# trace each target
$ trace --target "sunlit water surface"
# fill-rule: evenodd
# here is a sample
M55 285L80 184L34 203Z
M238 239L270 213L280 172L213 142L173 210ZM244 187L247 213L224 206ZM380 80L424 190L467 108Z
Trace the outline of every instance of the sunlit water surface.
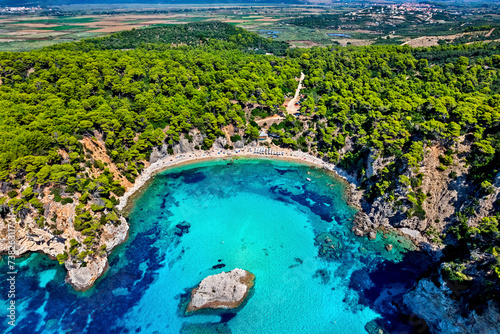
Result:
M21 333L202 333L208 332L251 333L367 333L367 329L377 330L376 320L385 317L374 304L361 299L359 292L373 286L368 275L371 269L400 261L403 255L404 240L397 241L395 236L377 237L376 242L356 237L350 231L355 210L345 203L345 185L322 170L295 163L250 159L240 159L233 162L215 160L175 168L159 173L137 197L129 215L130 235L127 242L115 249L110 257L110 268L91 290L83 293L76 293L64 283L65 272L63 268L43 255L33 254L17 260L17 325L12 327L2 320L0 330ZM207 312L187 317L183 315L187 293L205 277L240 267L256 274L255 285L246 303L234 312ZM396 246L392 252L385 251L384 245L390 241ZM7 272L5 258L0 265L1 276ZM2 293L2 310L7 306L6 293ZM391 289L397 292L398 282L393 282Z

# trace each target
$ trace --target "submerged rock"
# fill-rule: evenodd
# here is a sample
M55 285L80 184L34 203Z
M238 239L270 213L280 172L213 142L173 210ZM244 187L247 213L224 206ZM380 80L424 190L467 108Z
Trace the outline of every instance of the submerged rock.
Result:
M318 235L315 239L315 245L319 247L318 256L323 258L327 260L337 260L341 258L344 254L344 246L342 240L338 237L330 233L325 232Z
M186 312L190 312L205 308L214 309L230 309L235 308L241 305L248 295L249 290L253 287L254 283L255 275L245 270L237 268L231 271L209 276L202 280L198 287L192 290L191 295L191 299L187 307Z
M189 222L185 221L182 222L176 225L175 234L176 235L180 237L185 234L189 233L189 230L191 226Z

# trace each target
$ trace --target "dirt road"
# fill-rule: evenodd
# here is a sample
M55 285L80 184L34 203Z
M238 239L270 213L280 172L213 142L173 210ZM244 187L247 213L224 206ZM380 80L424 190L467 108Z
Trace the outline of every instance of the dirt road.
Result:
M300 79L295 95L293 99L289 101L287 108L287 112L288 114L292 114L296 113L299 108L296 105L295 107L295 103L299 101L300 97L300 91L302 88L302 83L305 77L305 76L301 71L301 75Z

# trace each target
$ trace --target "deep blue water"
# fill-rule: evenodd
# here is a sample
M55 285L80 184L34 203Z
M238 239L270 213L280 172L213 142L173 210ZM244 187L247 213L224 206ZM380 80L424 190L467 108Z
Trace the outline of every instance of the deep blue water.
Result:
M0 324L0 331L15 333L328 333L378 333L380 323L390 332L413 332L398 316L396 307L391 304L392 299L411 285L419 269L417 260L407 260L413 253L406 250L408 243L400 237L379 234L376 241L355 237L350 230L355 210L346 204L344 185L321 170L303 165L286 162L240 159L231 164L222 160L199 163L164 171L155 177L137 198L129 216L130 238L112 252L109 271L88 292L78 293L64 283L65 272L63 268L43 255L33 254L16 260L19 271L17 279L17 325L11 328L4 319ZM185 317L183 313L187 293L206 276L236 268L247 269L256 275L255 285L246 303L236 312L211 312ZM7 306L6 283L2 287L0 306L4 311ZM4 259L0 265L0 280L5 281L6 266ZM392 243L396 248L390 253L383 248L386 243Z

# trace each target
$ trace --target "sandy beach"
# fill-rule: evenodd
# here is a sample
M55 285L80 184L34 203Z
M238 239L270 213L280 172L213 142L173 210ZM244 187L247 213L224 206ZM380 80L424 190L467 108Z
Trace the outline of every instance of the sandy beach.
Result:
M324 161L307 153L293 150L276 147L269 149L275 152L283 152L279 155L256 153L257 148L266 148L263 146L256 146L254 147L244 147L240 149L227 150L225 149L214 149L207 151L200 150L174 155L169 155L148 166L135 181L134 185L126 191L124 195L120 197L120 203L115 207L120 211L124 210L129 202L130 197L143 187L155 174L171 167L212 159L221 159L233 157L244 157L272 159L299 162L321 168L327 169L354 186L358 186L358 181L340 168L333 164Z

